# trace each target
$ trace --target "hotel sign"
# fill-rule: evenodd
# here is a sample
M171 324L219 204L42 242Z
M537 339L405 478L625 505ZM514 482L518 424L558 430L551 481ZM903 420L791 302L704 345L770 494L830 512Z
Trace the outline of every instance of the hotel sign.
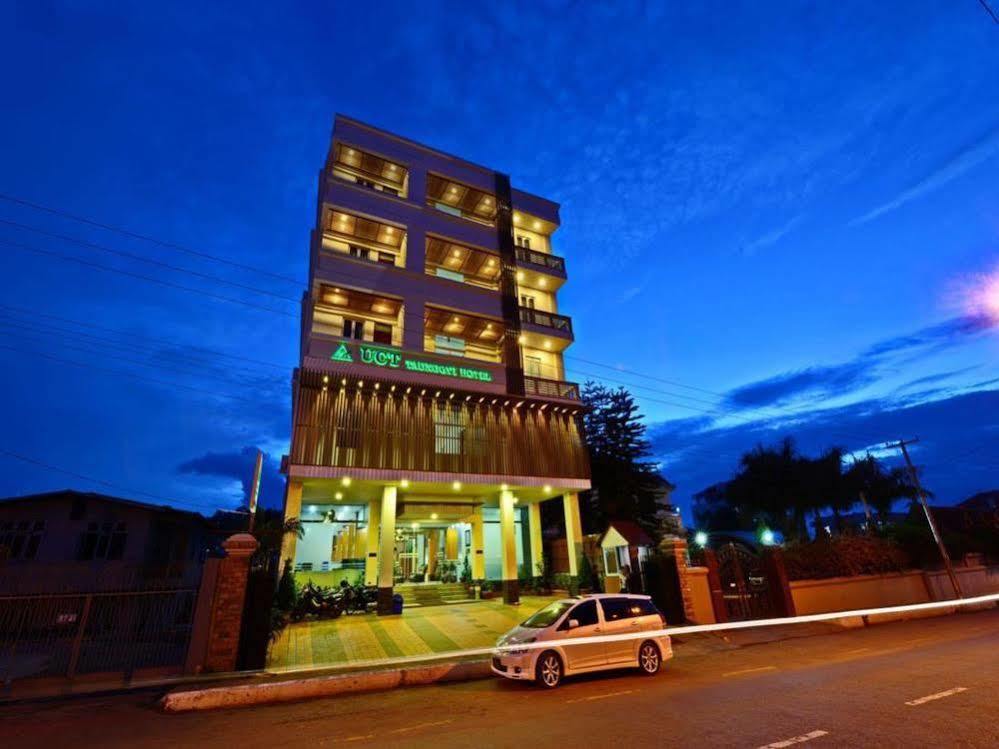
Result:
M426 374L485 382L493 382L493 374L487 370L459 365L447 364L410 356L398 350L363 344L349 344L342 341L331 356L331 360L343 363L357 363Z

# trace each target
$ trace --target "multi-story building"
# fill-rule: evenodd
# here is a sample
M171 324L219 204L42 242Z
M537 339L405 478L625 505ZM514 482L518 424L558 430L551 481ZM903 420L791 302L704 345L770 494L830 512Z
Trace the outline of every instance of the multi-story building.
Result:
M300 570L363 569L366 582L379 587L380 612L389 610L394 583L462 575L477 580L502 580L505 601L518 601L518 572L536 576L543 556L539 503L555 499L563 504L571 572L575 572L580 529L577 493L589 488L589 463L581 431L578 385L564 381L562 352L574 341L571 319L559 313L556 294L567 278L564 259L553 253L552 238L559 225L558 204L512 187L506 175L338 115L327 160L320 174L316 226L311 237L309 286L303 298L300 365L293 379L293 441L285 465L288 481L285 515L303 521L304 537L287 534L283 554Z

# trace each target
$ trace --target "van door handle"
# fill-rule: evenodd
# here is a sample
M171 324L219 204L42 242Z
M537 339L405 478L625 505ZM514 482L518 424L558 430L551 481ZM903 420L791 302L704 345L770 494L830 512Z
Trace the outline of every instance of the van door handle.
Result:
M635 627L639 626L640 622L636 620L631 622L631 626Z
M596 633L602 632L601 631L600 627L595 627L593 631Z

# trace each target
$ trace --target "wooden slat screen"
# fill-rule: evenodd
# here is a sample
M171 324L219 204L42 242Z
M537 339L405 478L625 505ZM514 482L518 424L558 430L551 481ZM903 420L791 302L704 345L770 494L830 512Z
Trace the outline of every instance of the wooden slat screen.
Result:
M567 412L536 408L491 405L491 398L479 404L477 394L469 401L460 393L452 400L419 395L415 388L408 396L400 386L392 393L384 382L376 392L368 380L360 390L352 380L344 388L335 380L326 389L315 383L315 377L305 373L299 382L295 407L291 462L300 465L394 469L420 471L565 478L589 478L589 462L577 417Z

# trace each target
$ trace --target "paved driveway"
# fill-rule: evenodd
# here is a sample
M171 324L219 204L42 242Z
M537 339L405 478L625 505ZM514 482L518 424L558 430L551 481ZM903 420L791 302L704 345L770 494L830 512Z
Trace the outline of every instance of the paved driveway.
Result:
M499 599L463 604L406 609L402 616L344 615L338 619L289 624L270 647L268 667L273 670L358 662L394 657L423 655L492 646L499 636L556 598L524 596L519 606L507 606Z

